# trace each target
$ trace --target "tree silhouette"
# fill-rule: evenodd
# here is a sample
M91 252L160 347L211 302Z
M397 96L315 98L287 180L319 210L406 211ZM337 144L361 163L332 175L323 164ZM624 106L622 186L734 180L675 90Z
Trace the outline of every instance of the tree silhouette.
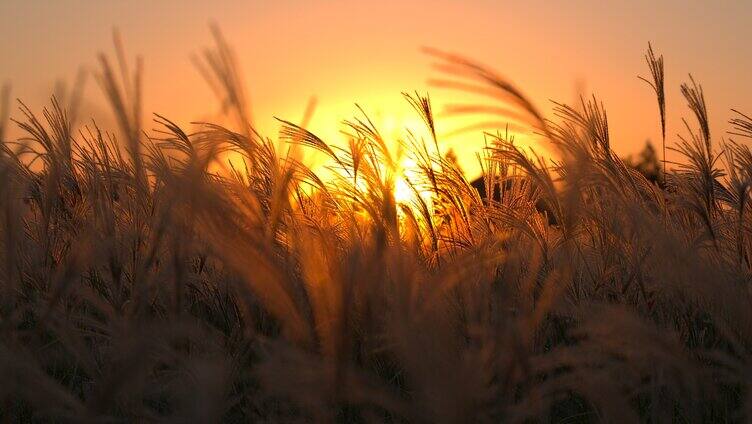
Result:
M629 155L624 159L626 164L632 167L644 175L649 180L663 186L663 183L661 175L661 164L655 148L652 143L648 139L644 147L636 157Z

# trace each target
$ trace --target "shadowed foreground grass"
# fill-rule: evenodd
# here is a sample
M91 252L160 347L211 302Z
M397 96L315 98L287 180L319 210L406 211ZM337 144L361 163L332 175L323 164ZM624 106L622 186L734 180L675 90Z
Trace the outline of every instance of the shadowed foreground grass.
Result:
M611 150L605 109L594 99L575 106L555 104L556 122L546 121L518 89L464 58L432 52L455 75L505 97L559 150L559 162L539 158L503 135L490 136L481 157L491 198L481 198L437 141L429 98L405 95L425 122L427 138L407 134L402 143L417 166L408 184L416 194L410 201L394 202L396 158L364 113L345 124L352 137L347 148L335 148L300 126L282 120L279 141L326 153L335 177L321 177L252 129L230 50L218 36L218 45L197 60L235 125L196 124L192 133L157 114L156 129L146 133L140 120L140 64L129 70L120 47L114 63L102 55L99 82L111 101L119 128L112 134L91 123L79 131L57 99L40 115L21 105L24 139L3 142L0 166L0 416L9 421L118 422L307 421L332 422L656 422L741 421L750 419L749 375L752 370L752 296L750 289L752 152L737 140L752 137L752 119L736 112L734 135L724 143L710 134L702 88L692 80L681 87L691 114L685 137L669 143L681 158L656 184L625 163ZM663 64L650 50L648 61L659 106L656 118L664 127Z

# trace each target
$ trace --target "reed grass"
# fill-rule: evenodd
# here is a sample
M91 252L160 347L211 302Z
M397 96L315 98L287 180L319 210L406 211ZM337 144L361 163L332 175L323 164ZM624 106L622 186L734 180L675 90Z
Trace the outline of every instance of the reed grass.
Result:
M694 80L680 88L697 123L673 147L681 158L665 175L665 187L647 179L613 152L605 107L593 97L578 105L554 104L555 120L546 120L521 90L486 68L458 56L431 50L447 74L444 86L458 88L455 78L471 79L473 90L508 101L559 150L561 160L550 161L515 143L507 131L489 135L481 155L486 189L483 197L442 149L428 96L404 94L426 125L427 138L407 132L402 143L419 168L408 183L417 196L409 202L395 200L395 155L363 110L345 124L352 140L339 148L291 121L282 119L279 141L325 152L334 177L325 179L254 130L231 50L217 31L216 46L197 61L235 127L201 123L186 128L155 114L152 131L145 131L141 117L141 60L131 69L118 37L114 56L100 55L99 84L109 99L119 127L111 133L92 123L76 131L57 99L39 115L20 103L20 140L3 140L0 162L0 416L10 422L259 422L736 422L750 419L749 375L752 370L752 296L750 290L752 152L743 142L752 127L749 116L736 111L728 141L718 144L711 139L704 94ZM665 137L663 64L650 47L647 55ZM8 115L6 102L0 102L0 118Z

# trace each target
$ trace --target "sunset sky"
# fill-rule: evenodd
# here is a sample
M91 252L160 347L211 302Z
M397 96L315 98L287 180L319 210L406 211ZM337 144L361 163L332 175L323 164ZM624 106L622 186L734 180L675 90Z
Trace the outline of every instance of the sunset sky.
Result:
M208 23L217 22L239 58L255 122L264 133L274 136L277 129L273 115L299 122L312 95L319 101L310 129L326 138L337 138L338 122L355 114L355 101L387 128L415 122L399 92L416 90L430 93L437 112L456 94L426 84L428 78L436 75L429 57L419 51L421 46L431 46L472 58L498 71L527 93L548 116L551 109L549 99L572 103L579 91L595 95L606 104L615 150L624 155L640 150L647 138L659 143L660 130L656 101L649 87L635 76L649 74L643 56L649 40L666 59L669 141L683 130L679 118L688 112L678 90L690 71L704 88L716 137L724 134L731 107L752 113L752 55L748 54L752 28L746 18L752 14L752 2L650 1L609 2L593 0L562 2L536 1L399 1L250 1L28 1L0 0L0 81L11 82L14 94L38 109L51 92L57 79L71 83L80 65L94 70L98 51L112 52L111 28L120 28L129 55L142 54L145 62L145 110L162 113L181 124L210 117L218 110L215 98L191 63L189 56L212 44ZM483 144L480 132L445 140L444 145L457 151L466 163ZM90 79L86 89L89 111L97 116L109 113L100 106L98 86ZM447 118L448 129L458 118Z

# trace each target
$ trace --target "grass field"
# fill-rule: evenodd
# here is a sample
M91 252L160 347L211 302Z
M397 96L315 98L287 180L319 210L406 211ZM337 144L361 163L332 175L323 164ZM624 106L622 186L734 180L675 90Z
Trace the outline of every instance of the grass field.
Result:
M107 130L77 117L75 96L55 100L42 112L21 107L9 123L10 93L4 91L0 126L0 417L9 422L518 422L737 422L751 419L752 407L748 384L752 370L752 208L749 204L752 179L752 118L732 111L733 134L710 134L703 88L691 78L682 87L688 118L684 136L665 135L664 60L648 50L645 89L656 92L655 119L664 129L659 158L673 150L672 166L640 172L611 150L605 107L593 97L575 105L554 104L555 120L546 120L518 88L471 61L433 51L453 75L508 98L558 153L555 161L516 144L504 129L487 136L487 147L478 152L484 168L484 198L437 141L430 99L418 93L404 95L426 125L426 137L406 133L401 143L414 168L409 174L398 172L400 159L363 112L343 125L352 136L346 148L332 146L298 124L282 120L278 140L259 135L245 120L247 108L230 48L218 37L216 47L199 60L203 73L221 99L229 124L202 123L183 128L169 120L169 110L146 125L141 120L140 66L116 47L114 56L102 56L97 80L111 104L118 127ZM288 146L326 154L329 167L326 177L285 153ZM16 141L2 137L9 125L18 125L25 135Z

